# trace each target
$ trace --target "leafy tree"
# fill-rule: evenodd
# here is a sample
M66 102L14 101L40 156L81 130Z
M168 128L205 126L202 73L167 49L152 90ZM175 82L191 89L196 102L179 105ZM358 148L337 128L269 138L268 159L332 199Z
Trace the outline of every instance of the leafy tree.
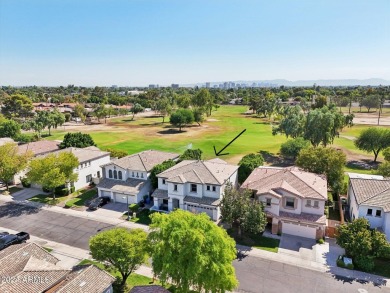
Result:
M79 132L77 133L67 133L64 137L63 141L60 143L59 147L62 149L70 147L74 147L83 148L91 146L96 146L96 145L92 138L90 134L86 134Z
M343 224L338 227L338 234L336 243L345 249L347 255L353 258L353 261L356 267L365 271L371 271L374 267L374 259L378 257L390 256L390 244L388 243L384 234L376 230L371 230L369 222L366 218L358 218L351 223Z
M384 162L379 165L377 170L376 173L385 177L390 177L390 162L388 161L386 161Z
M104 118L108 115L107 110L104 103L99 103L94 109L93 114L98 120L99 123L100 121L100 119Z
M177 111L171 114L170 121L171 124L179 128L179 132L185 125L192 124L194 121L194 116L192 111L188 109L178 109Z
M33 105L31 99L24 95L18 94L13 94L15 95L7 96L5 97L3 103L1 110L5 117L10 118L24 118L32 115Z
M201 149L186 149L183 154L179 157L179 161L188 160L201 160L202 158L202 153L203 153Z
M197 94L193 96L192 101L192 105L199 109L202 109L202 112L206 112L207 116L211 115L211 112L213 104L213 98L210 93L208 89L204 89L203 87Z
M60 186L76 181L78 177L78 174L72 171L80 164L78 160L73 153L67 152L62 152L58 154L50 154L44 157L39 157L35 159L30 162L30 169L28 173L27 172L27 177L31 182L39 184L44 187L52 191L53 196L53 200L55 200L55 196L54 189Z
M299 106L290 107L286 108L283 114L284 118L280 122L280 123L277 127L273 127L272 134L275 135L278 133L282 133L289 137L295 138L300 137L304 135L305 125L306 119L301 107Z
M121 158L127 156L128 154L127 152L120 150L118 150L109 148L105 150L108 152L110 152L110 156L113 158Z
M116 228L101 232L92 237L89 242L89 247L93 258L97 260L108 264L121 274L120 287L124 290L126 282L129 276L141 265L148 259L147 250L148 246L147 233L141 229L136 229L128 230L124 228Z
M236 257L235 241L229 237L225 230L215 225L205 213L196 215L186 211L178 209L169 214L163 214L155 213L151 216L152 222L150 226L152 230L149 237L153 271L159 278L162 283L171 282L182 292L190 292L192 287L198 292L219 292L232 291L238 284L235 276L235 272L232 262Z
M367 113L369 113L370 109L373 108L379 107L379 101L380 103L378 96L374 95L368 95L363 98L360 103L361 105L367 108Z
M81 104L77 104L74 109L74 112L75 116L80 118L83 123L85 122L86 118L86 112L84 106Z
M50 112L49 113L49 114L47 126L49 131L49 135L51 135L51 128L57 129L58 126L62 126L65 122L66 119L64 114L63 114L56 109Z
M200 126L201 124L204 120L203 113L201 109L199 108L195 108L194 110L193 108L194 121Z
M157 175L162 172L174 166L175 164L176 163L172 160L168 160L166 161L165 161L160 164L155 165L151 170L150 175L149 177L153 188L157 188L158 186L158 180Z
M354 141L355 145L358 149L363 150L367 152L374 152L374 162L376 162L379 153L384 149L390 146L390 130L381 128L370 127L361 131L359 137Z
M264 161L263 157L259 154L256 154L252 153L247 155L246 155L239 161L238 176L238 181L239 183L243 183L248 177L254 169L258 167L263 165Z
M390 161L390 147L386 147L388 148L385 148L382 152L383 155L385 160L388 161Z
M144 108L139 104L135 104L130 110L131 113L133 113L132 120L134 120L135 115L139 113L144 111Z
M221 220L237 228L240 238L244 229L244 232L257 234L263 232L267 223L266 216L263 205L261 202L251 199L251 190L237 190L228 185L225 189L223 197L220 204L221 208Z
M171 114L172 110L172 107L168 98L162 98L158 100L156 106L156 110L162 115L163 119L163 124L166 116Z
M0 137L5 137L16 138L21 132L20 133L21 128L20 124L15 121L11 119L10 120L6 119L2 119L1 121L0 119Z
M185 109L189 108L189 107L191 103L191 96L187 94L183 94L185 95L179 95L176 99L177 104L179 108L181 108Z
M310 142L301 137L296 137L298 138L287 140L285 143L281 144L280 152L283 157L295 160L302 149L310 147Z
M18 148L16 144L12 143L6 143L0 147L0 181L4 182L6 186L7 190L9 190L9 184L13 179L16 174L21 171L27 167L28 161L32 156L32 152L28 152L23 154L18 154Z
M296 165L300 167L309 172L312 172L318 174L322 174L326 176L328 185L334 192L339 193L342 188L343 184L344 173L344 169L346 162L346 155L341 151L331 148L317 147L319 148L309 147L301 150L298 156L296 161Z

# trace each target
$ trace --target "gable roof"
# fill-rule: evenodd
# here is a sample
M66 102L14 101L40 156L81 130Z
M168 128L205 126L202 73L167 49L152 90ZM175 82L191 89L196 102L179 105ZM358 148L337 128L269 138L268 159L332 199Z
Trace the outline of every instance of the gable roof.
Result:
M213 159L208 161L189 160L185 160L170 168L157 175L157 177L166 178L168 182L182 183L189 182L193 183L208 184L215 184L220 185L222 184L236 172L239 166L229 164L222 160L217 160Z
M350 184L353 190L356 201L358 205L362 204L375 206L382 207L385 212L390 212L390 180L386 179L370 179L354 178L350 178Z
M98 159L110 155L110 153L105 151L101 151L99 148L92 146L90 147L82 148L70 147L56 151L56 152L53 153L56 154L64 152L68 152L74 154L77 158L80 164L89 161Z
M278 193L279 188L280 189L287 191L299 197L304 198L327 199L327 181L320 175L304 171L296 167L283 168L275 167L258 167L249 176L242 185L242 188L247 188L252 190L256 190L258 194L266 193L272 191Z
M153 150L148 150L142 152L131 155L115 160L114 160L109 163L105 165L111 165L111 164L115 165L124 169L128 169L138 171L144 171L148 172L155 166L169 159L174 160L178 158L180 154L159 151Z
M25 144L19 145L18 148L18 152L19 154L23 154L27 152L27 151L31 151L35 157L36 156L46 154L52 152L58 151L60 142L56 141L42 140L40 141L32 142Z

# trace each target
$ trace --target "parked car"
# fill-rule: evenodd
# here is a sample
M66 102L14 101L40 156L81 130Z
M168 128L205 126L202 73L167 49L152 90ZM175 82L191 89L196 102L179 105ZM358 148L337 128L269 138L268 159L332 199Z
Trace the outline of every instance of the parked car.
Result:
M26 232L20 232L16 234L1 234L4 236L0 237L0 250L2 250L12 245L17 244L23 243L30 239L30 235Z
M89 205L89 209L92 210L96 210L106 204L110 202L110 198L108 197L99 197L92 200Z

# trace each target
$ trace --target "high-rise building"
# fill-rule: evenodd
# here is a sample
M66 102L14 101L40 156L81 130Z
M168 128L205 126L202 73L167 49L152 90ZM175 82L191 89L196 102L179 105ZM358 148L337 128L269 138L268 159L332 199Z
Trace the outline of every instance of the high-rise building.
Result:
M210 88L210 82L206 82L206 88Z
M171 88L175 88L175 89L179 88L179 84L171 84Z

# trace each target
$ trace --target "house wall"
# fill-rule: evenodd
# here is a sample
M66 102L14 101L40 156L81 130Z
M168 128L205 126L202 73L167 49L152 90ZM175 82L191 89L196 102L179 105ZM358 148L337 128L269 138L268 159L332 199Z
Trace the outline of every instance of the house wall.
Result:
M164 190L168 190L168 183L167 181L164 185L163 182L163 178L158 178L158 189Z
M365 217L368 221L369 220L371 229L372 228L375 228L382 227L384 223L384 214L382 209L377 207L373 207L364 205L360 205L359 208L359 218ZM381 210L381 217L377 217L375 216L376 212L376 210ZM367 215L367 211L370 207L372 210L372 216Z
M216 185L215 185L206 184L202 185L202 190L203 196L214 198L222 198L223 190L224 189L220 186ZM213 189L213 185L216 189L216 192L212 191ZM208 186L210 186L210 190L208 192L207 187Z
M278 194L279 192L283 197L280 202L279 209L281 211L298 214L301 214L302 210L302 202L300 198L287 192L283 190L278 190ZM284 207L285 198L287 197L290 197L295 199L295 206L294 210L293 208Z
M302 203L302 212L307 213L313 214L322 215L324 214L325 200L311 199L311 206L307 206L307 200L309 199L301 199ZM318 208L314 207L314 201L318 201Z
M359 214L359 212L355 196L351 185L349 181L348 194L348 198L350 209L350 216L351 220L356 219L358 218Z
M90 165L81 169L79 165L79 169L75 170L78 174L78 178L77 182L74 182L75 189L77 190L81 188L89 185L89 182L87 182L86 177L91 174L92 178L97 177L97 173L99 170L102 177L102 168L99 166L106 164L110 162L110 157L108 154L107 156L94 160L89 161Z
M390 242L390 212L389 212L385 213L385 214L383 226L383 229L386 235L387 240Z
M117 166L115 164L111 164L104 167L105 171L105 178L113 179L115 179L113 177L111 178L109 176L109 171L110 169L113 173L114 171L115 169L118 173L120 170L122 173L122 180L125 181L129 178L131 178L143 180L147 180L148 176L148 173L146 172L138 171L129 169L125 169Z
M281 200L280 198L280 200L274 196L272 196L268 194L263 194L265 195L260 195L259 194L258 199L263 202L265 209L265 211L267 211L273 214L278 215L279 215L279 208ZM266 206L266 199L269 198L271 199L271 206Z
M202 184L196 184L197 186L197 192L192 192L191 189L191 184L194 184L192 183L186 183L184 189L185 196L186 195L196 197L202 197Z

